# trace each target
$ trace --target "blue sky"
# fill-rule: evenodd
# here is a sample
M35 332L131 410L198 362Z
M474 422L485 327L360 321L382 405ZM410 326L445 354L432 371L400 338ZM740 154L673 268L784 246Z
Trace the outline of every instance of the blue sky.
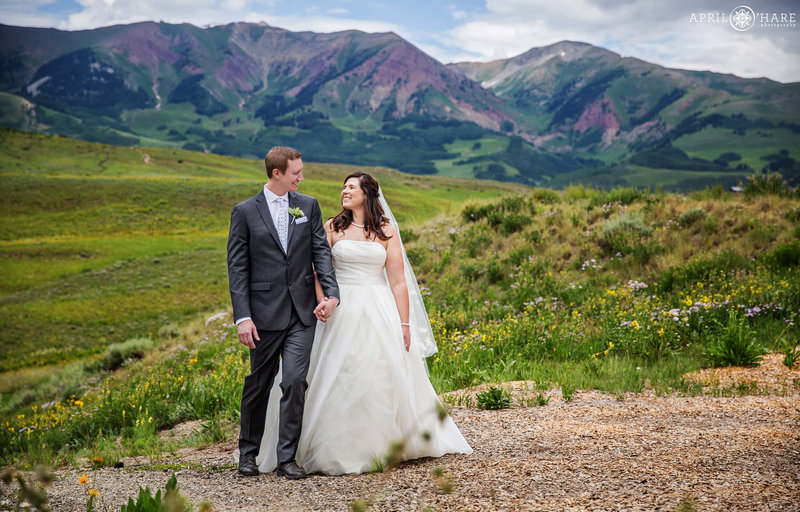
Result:
M800 3L796 0L769 0L751 1L746 4L761 21L746 31L735 31L730 22L730 13L747 0L557 0L404 0L397 1L337 0L0 0L0 23L75 30L148 20L176 23L187 22L200 26L221 24L238 21L264 22L287 29L326 32L355 29L371 32L393 31L442 62L484 61L515 56L529 49L565 40L582 41L665 66L736 74L745 77L765 77L784 82L800 82Z

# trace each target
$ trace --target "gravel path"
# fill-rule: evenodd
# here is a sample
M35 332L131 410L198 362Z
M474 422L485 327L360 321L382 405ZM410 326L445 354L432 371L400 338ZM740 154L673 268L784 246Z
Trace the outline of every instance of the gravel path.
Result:
M691 501L697 511L800 511L800 396L794 392L788 396L698 397L658 397L646 393L621 399L595 392L578 392L568 404L555 395L547 406L488 411L454 406L452 415L475 451L469 456L457 455L407 462L387 473L337 477L315 475L303 481L288 481L271 474L248 478L239 476L234 469L218 469L230 465L234 442L179 453L164 463L191 462L203 467L176 471L181 492L193 502L211 501L216 511L347 511L355 499L369 499L370 510L391 511L466 511L622 511L671 511ZM143 486L162 490L172 471L142 470L153 461L126 459L124 469L105 468L96 472L95 482L109 510L117 510ZM85 490L77 483L78 475L87 471L63 470L49 490L53 511L85 510ZM436 476L435 467L444 471Z

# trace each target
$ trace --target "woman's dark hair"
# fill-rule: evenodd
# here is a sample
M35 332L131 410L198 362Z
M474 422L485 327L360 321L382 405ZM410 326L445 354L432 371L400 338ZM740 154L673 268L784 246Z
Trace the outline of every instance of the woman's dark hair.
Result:
M346 177L343 183L345 183L352 178L358 178L360 187L365 195L365 213L364 230L369 238L375 236L381 240L387 240L392 237L385 234L382 227L389 222L385 215L379 201L379 183L370 175L363 172L353 172ZM332 219L332 226L335 232L343 231L353 223L353 212L345 208Z

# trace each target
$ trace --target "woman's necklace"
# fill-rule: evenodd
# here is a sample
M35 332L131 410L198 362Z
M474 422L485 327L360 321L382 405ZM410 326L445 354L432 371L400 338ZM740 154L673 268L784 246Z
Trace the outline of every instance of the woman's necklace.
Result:
M364 228L364 224L359 224L353 221L351 221L351 225L353 225L360 228Z

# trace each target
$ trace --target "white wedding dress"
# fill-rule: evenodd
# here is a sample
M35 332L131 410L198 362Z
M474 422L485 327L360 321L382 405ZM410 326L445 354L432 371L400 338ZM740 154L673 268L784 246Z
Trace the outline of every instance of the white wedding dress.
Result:
M334 475L369 471L390 452L391 444L402 440L404 460L428 456L436 457L449 453L472 453L471 449L449 415L440 421L437 412L440 403L428 377L423 357L413 342L409 352L404 349L399 313L384 272L386 250L379 242L340 240L333 245L332 253L342 301L326 323L318 323L310 364L302 431L296 458L298 463L309 473L318 472ZM257 460L261 473L275 469L280 391L278 384L279 372L270 394L264 435Z

